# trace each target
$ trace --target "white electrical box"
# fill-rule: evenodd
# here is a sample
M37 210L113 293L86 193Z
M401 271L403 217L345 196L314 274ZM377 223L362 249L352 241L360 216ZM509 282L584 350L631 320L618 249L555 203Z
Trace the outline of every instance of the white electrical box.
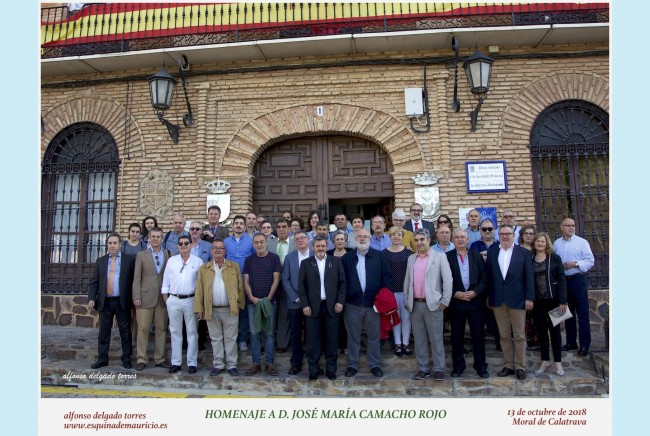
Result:
M405 88L405 108L406 116L410 118L417 117L424 115L423 99L422 92L422 88Z

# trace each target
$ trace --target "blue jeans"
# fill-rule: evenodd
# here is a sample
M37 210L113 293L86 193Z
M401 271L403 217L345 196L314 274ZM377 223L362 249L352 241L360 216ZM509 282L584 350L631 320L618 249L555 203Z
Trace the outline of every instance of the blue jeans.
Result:
M260 335L264 332L254 332L255 304L248 303L247 308L250 332L251 332L251 351L253 363L257 365L261 364L261 350ZM273 327L270 332L264 333L265 337L265 364L271 364L274 362L275 346L275 339L273 329ZM275 321L277 314L277 304L273 301L272 304L273 308L271 322L271 326L275 326Z

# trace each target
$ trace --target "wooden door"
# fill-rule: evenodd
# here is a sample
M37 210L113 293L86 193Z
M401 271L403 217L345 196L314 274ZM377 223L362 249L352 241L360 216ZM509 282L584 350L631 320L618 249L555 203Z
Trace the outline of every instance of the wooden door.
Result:
M334 137L308 137L289 140L269 147L260 157L256 163L253 174L255 178L253 194L254 211L268 217L279 217L283 211L290 210L296 215L305 218L311 210L327 204L333 199L360 199L393 197L392 165L386 152L372 142L356 138L336 136Z

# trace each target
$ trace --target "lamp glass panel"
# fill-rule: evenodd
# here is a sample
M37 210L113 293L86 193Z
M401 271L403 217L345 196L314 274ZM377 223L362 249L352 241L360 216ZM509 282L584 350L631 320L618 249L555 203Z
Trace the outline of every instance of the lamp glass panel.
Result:
M155 79L150 82L150 90L152 101L152 106L157 109L161 109L165 110L169 108L174 88L174 84L172 81L161 79Z

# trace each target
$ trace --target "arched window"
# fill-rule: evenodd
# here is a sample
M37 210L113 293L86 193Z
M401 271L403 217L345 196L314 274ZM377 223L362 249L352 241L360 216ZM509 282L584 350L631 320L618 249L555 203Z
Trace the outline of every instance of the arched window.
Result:
M95 260L105 253L105 239L115 229L116 191L119 162L116 143L108 131L99 125L84 122L70 125L57 134L47 148L42 164L41 254L42 270L42 293L85 294Z
M595 266L588 274L590 289L608 288L609 192L609 116L603 109L583 100L565 100L549 106L538 116L531 131L530 142L531 163L534 180L537 226L556 238L561 237L560 224L564 217L569 216L576 221L576 234L586 239L590 244L596 260Z

